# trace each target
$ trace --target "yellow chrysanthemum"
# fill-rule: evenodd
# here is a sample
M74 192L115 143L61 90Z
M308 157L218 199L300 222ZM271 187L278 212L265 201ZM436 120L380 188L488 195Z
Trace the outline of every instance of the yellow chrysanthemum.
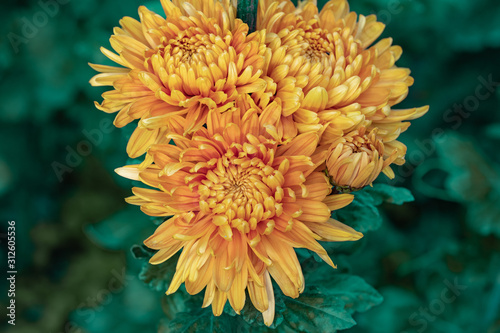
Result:
M326 166L332 183L338 188L345 188L349 190L361 188L372 183L382 171L390 178L394 178L394 174L389 165L397 158L397 151L393 149L392 154L386 150L382 141L377 135L377 128L368 133L365 127L359 129L349 133L343 137L339 138L332 143L326 159Z
M380 134L386 130L388 137L405 129L401 121L418 118L426 112L427 108L403 110L392 110L391 107L399 103L407 96L408 88L413 82L409 69L396 67L395 63L403 53L399 46L392 46L392 38L383 39L374 45L369 47L380 35L384 28L384 24L376 21L376 15L365 16L350 12L347 0L333 0L328 2L319 13L314 1L302 1L297 8L289 1L259 0L258 29L265 29L267 33L266 40L267 49L264 69L264 78L268 83L265 89L253 94L256 103L263 106L271 100L278 100L282 107L282 115L279 127L286 140L294 137L295 133L304 133L314 131L322 133L320 144L330 144L345 133L353 130L362 125L369 128L382 127Z
M95 103L98 109L110 113L119 111L114 123L119 128L137 119L141 119L128 144L127 152L132 158L142 155L151 144L163 142L165 134L170 131L182 134L190 134L201 128L206 121L208 111L217 109L220 113L230 108L239 94L250 93L263 89L267 83L261 77L265 47L264 42L264 32L248 33L248 26L240 20L235 18L235 9L229 1L203 0L179 1L161 0L166 15L166 19L141 6L139 10L140 22L126 16L120 22L122 28L116 28L109 42L118 55L102 47L102 51L109 59L124 67L115 67L90 64L94 69L102 73L92 78L91 84L95 86L113 86L114 90L103 93L103 104Z
M330 195L331 187L324 173L314 170L325 157L315 155L319 136L315 133L300 134L285 145L279 145L280 138L275 128L281 112L277 102L271 103L260 111L248 95L242 95L237 102L236 108L223 114L213 110L209 112L207 127L199 129L190 139L177 134L169 134L175 145L154 145L149 149L145 164L121 168L117 172L126 177L139 180L159 190L133 188L134 196L128 199L129 203L139 205L146 214L156 216L173 216L162 224L145 243L150 248L159 250L151 259L151 263L156 264L163 262L182 249L175 275L166 294L174 293L184 281L189 294L197 294L205 288L204 306L212 305L214 315L220 315L227 300L238 314L245 304L245 289L256 308L263 313L265 324L271 325L274 315L274 295L270 277L275 280L285 295L296 298L304 289L304 278L294 248L306 248L315 252L329 264L335 266L318 241L349 241L361 238L362 234L331 218L331 211L343 207L352 201L353 195Z

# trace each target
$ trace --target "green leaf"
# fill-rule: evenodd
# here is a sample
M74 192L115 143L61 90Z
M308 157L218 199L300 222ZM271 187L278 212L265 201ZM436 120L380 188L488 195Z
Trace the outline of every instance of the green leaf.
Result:
M160 324L158 333L185 333L208 332L218 333L241 332L242 322L226 314L222 314L221 316L217 317L213 315L211 308L201 308L189 312L185 312L177 314L174 319L169 321L163 320Z
M173 320L177 314L184 312L191 312L192 309L197 311L200 307L200 304L191 301L192 296L188 294L182 286L178 291L170 295L163 295L162 302L162 308L164 313L168 319ZM201 303L201 298L196 297L199 298Z
M382 219L372 196L367 192L363 190L355 193L355 200L348 206L335 212L333 217L348 225L360 232L364 232L380 228L382 221Z
M356 323L345 307L345 301L337 295L325 289L321 290L315 287L309 287L298 299L287 298L283 299L287 307L284 313L284 319L283 326L291 328L292 331L307 332L330 333L336 331L353 327Z
M358 231L363 232L380 229L382 218L377 207L385 202L400 205L406 202L414 201L414 199L410 191L404 188L399 188L384 184L376 184L372 187L368 186L359 191L353 193L355 197L354 201L346 207L335 212L333 217L352 227Z
M139 278L144 282L150 286L153 290L166 292L176 270L176 265L178 260L179 254L177 254L165 262L157 265L153 265L148 262L144 263L140 273L139 274Z
M333 272L329 274L325 269L326 274L322 274L319 271L308 277L310 285L319 287L325 289L327 289L329 294L337 296L345 302L345 308L349 313L360 312L364 312L382 303L383 299L379 292L367 283L360 277L348 274L336 274Z
M140 245L134 244L131 248L130 250L132 254L132 256L136 259L147 259L149 260L155 252L154 250L150 249L143 245Z
M177 315L171 320L164 320L160 326L159 333L180 332L197 332L202 330L208 332L252 332L256 333L273 331L282 332L332 332L353 327L356 323L351 316L355 312L363 312L382 302L382 298L379 293L359 277L345 274L332 274L325 269L315 272L316 279L311 279L309 286L296 300L283 295L280 289L274 284L276 306L274 321L270 328L264 325L262 315L251 303L248 299L240 315L237 315L227 302L222 316L215 318L210 308L201 309L201 295L191 296L184 294L185 302L173 300L169 303L182 303L183 312L174 311ZM172 311L168 310L167 315Z
M449 132L446 140L437 144L439 158L437 162L431 161L425 162L417 175L416 183L418 190L428 196L461 203L467 208L466 220L469 226L481 235L495 235L500 238L500 222L499 224L500 210L498 203L500 199L500 172L498 167L473 139L454 133ZM443 184L439 185L435 181L429 180L428 175L438 171L445 174Z
M410 202L414 201L414 197L408 189L400 187L396 187L386 184L376 184L372 187L366 187L364 190L368 193L370 193L374 201L375 205L379 205L384 202L398 205L402 205L403 203Z
M264 323L262 313L255 308L247 293L247 300L244 307L240 312L239 316L227 302L224 312L243 322L239 325L243 330L244 326L248 329L244 331L258 332L256 330L268 333L269 329ZM273 329L278 327L283 321L283 313L286 309L284 298L286 298L278 287L274 282L273 287L275 299L275 315L274 320L270 328Z

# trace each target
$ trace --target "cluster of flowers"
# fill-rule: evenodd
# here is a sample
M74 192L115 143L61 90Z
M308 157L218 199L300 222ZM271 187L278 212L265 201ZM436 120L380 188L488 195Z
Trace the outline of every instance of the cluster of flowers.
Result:
M361 238L362 234L331 218L331 212L346 206L353 200L352 191L371 184L381 172L394 178L390 164L403 164L407 147L396 139L410 124L404 121L421 117L428 107L399 110L391 109L406 97L413 80L408 69L394 66L403 51L388 38L373 44L385 27L372 15L366 17L349 11L347 0L332 0L319 12L314 1L305 1L296 6L288 0L263 0L259 2L256 31L250 34L248 25L236 18L236 8L230 0L161 0L166 18L140 6L140 21L127 17L123 18L110 40L114 53L102 47L103 54L123 67L91 65L99 74L90 80L93 86L111 86L115 89L103 94L104 101L95 107L107 113L118 112L114 124L120 128L138 119L138 124L128 143L127 152L132 159L146 154L141 164L126 166L117 170L120 175L147 184L149 188L133 188L134 195L126 200L150 216L170 216L144 244L159 251L150 259L152 264L162 263L182 249L168 294L175 292L183 282L190 295L205 291L203 306L212 305L214 315L220 315L228 299L237 314L244 307L247 292L255 308L262 312L266 324L270 326L274 317L274 297L271 276L285 295L295 298L304 290L304 278L294 248L306 248L315 252L331 266L336 267L318 241L352 241Z

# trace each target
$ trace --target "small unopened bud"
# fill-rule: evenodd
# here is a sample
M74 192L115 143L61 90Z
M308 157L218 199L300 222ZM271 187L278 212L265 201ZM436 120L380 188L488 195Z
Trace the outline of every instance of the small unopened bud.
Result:
M394 175L389 165L397 158L397 150L392 151L390 154L386 154L383 141L377 135L376 128L367 134L364 126L335 140L331 145L329 149L326 162L327 170L333 185L340 187L347 187L351 189L358 189L371 184L378 176L382 171L389 177L393 179Z

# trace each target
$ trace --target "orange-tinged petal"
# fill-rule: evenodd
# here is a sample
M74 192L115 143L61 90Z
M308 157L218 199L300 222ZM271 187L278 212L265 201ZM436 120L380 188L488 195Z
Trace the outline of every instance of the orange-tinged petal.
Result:
M215 289L214 296L212 303L212 309L213 313L215 316L219 316L222 314L224 306L227 300L227 292L224 292L217 289Z
M169 248L163 248L156 253L149 261L149 263L154 264L159 264L169 259L170 258L181 249L184 245L181 241L178 244Z
M311 156L314 152L319 139L317 133L310 133L300 134L289 143L284 145L280 146L277 151L277 155L286 156L300 155Z
M332 241L354 241L359 239L363 237L363 234L354 230L354 229L340 222L333 219L331 219L325 223L308 223L307 225L309 229L318 235L322 237L323 240Z
M156 141L160 131L159 129L154 130L150 130L138 127L137 127L130 138L127 147L127 152L130 157L135 158L140 156L144 154L151 144L152 145Z
M334 194L336 195L331 195L325 198L323 201L328 207L330 210L334 211L342 208L350 204L354 199L354 195L350 194Z
M254 281L248 281L248 292L253 305L255 306L255 308L261 312L264 312L269 309L270 304L269 303L269 298L267 292L267 283L265 286L261 286L257 285ZM263 280L265 281L266 276Z

